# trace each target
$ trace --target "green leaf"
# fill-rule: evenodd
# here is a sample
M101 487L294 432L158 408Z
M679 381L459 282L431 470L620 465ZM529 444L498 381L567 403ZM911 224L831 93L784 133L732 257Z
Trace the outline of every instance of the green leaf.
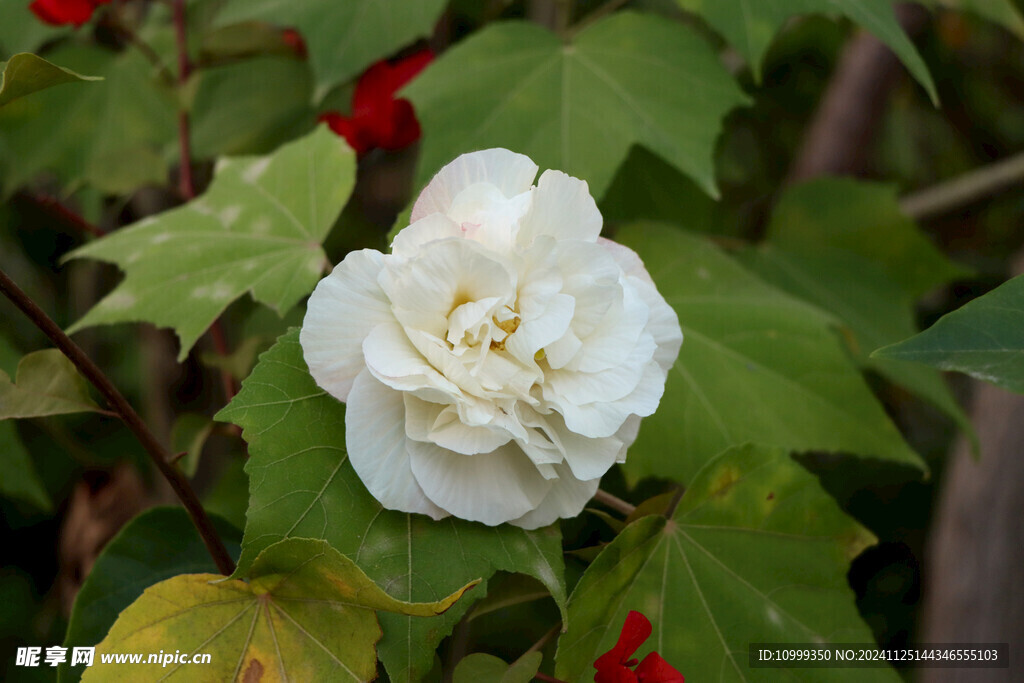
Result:
M453 683L529 683L534 679L542 660L543 655L539 652L532 652L526 654L511 665L507 664L500 658L484 653L471 654L460 660L454 671L453 678Z
M124 194L146 184L162 184L166 181L168 164L163 154L173 155L173 142L176 138L176 104L170 91L156 81L151 65L135 49L117 53L95 47L71 44L47 54L50 59L80 73L88 73L103 78L103 82L74 82L10 102L0 109L0 175L5 193L10 193L44 171L55 173L64 189L74 189L83 182L110 194Z
M655 650L691 681L779 681L779 669L749 669L747 652L750 642L872 642L871 632L861 620L846 576L850 561L875 540L869 532L844 515L812 475L799 466L782 450L746 446L729 451L710 461L692 481L670 522L658 515L636 520L607 547L583 575L570 600L568 630L559 638L555 676L573 683L593 680L595 659L614 645L629 610L638 610L652 621L653 635L635 656ZM786 678L811 681L901 680L891 669L786 669Z
M297 29L305 40L316 77L318 100L332 85L353 79L375 61L391 55L420 37L429 37L448 0L347 0L341 3L334 0L307 0L300 2L285 0L230 0L216 18L216 24L222 26L236 22L258 20Z
M943 257L899 210L894 187L846 180L823 179L787 191L779 201L768 229L766 244L744 255L744 262L772 284L835 315L841 321L850 350L862 366L873 370L930 402L952 417L966 433L973 434L971 423L936 370L868 356L872 350L911 336L915 331L913 304L920 292L964 274L963 270ZM857 252L850 250L853 234Z
M939 103L934 83L923 60L897 21L891 0L676 0L680 7L700 15L714 28L723 35L750 64L756 80L760 80L763 58L778 31L793 17L800 14L821 13L839 13L853 20L891 48L927 92L934 103Z
M100 410L90 396L87 381L77 371L74 365L58 349L47 349L27 354L19 363L14 384L4 371L0 370L0 420L12 418L28 418Z
M354 154L344 141L322 125L311 134L264 157L245 157L221 160L208 192L184 206L152 217L74 250L67 258L89 257L115 263L125 271L126 279L69 329L70 333L93 325L132 321L145 321L174 328L182 344L178 360L183 360L198 338L230 303L247 292L282 315L315 286L327 262L321 244L352 191L355 178Z
M924 467L922 460L904 442L833 333L834 318L768 285L706 241L668 226L644 223L626 227L616 238L638 252L661 293L677 313L684 336L681 352L669 375L658 412L643 420L638 440L630 450L624 469L633 481L652 474L688 482L707 461L725 449L749 442L797 451L815 450L846 452Z
M198 158L211 158L223 155L266 153L283 143L310 129L316 121L310 103L312 92L312 78L307 64L297 60L278 57L261 57L220 67L204 69L197 73L196 94L191 109L193 155Z
M916 298L951 280L969 275L970 271L952 262L928 240L899 208L895 186L848 179L826 178L804 184L790 190L780 201L773 215L770 228L770 238L773 245L796 255L817 256L824 250L858 255L880 265L888 276L909 296Z
M393 594L407 600L434 600L477 576L486 579L497 571L522 572L538 578L548 589L561 609L566 602L560 536L557 525L532 532L508 525L491 527L452 518L436 522L427 517L383 509L365 488L346 459L344 430L345 406L319 389L307 371L295 328L266 353L231 404L214 417L240 425L249 447L250 504L239 571L244 573L259 551L278 540L297 536L322 538L351 558L379 584ZM442 618L422 620L383 614L384 635L379 654L393 682L419 681L432 667L434 650L476 598L484 597L484 585L470 599L461 601Z
M8 62L0 62L0 106L37 91L69 82L103 80L99 77L85 76L56 65L32 53L20 53L12 56Z
M932 327L904 341L875 351L872 357L922 363L944 370L959 371L1017 393L1024 393L1024 276L1017 276L985 295L940 318Z
M107 636L96 648L96 664L85 671L83 681L123 680L124 665L100 664L102 654L180 650L184 653L209 653L212 659L208 664L136 665L131 668L132 681L167 680L260 680L262 676L291 680L372 681L376 676L375 645L381 633L374 610L385 610L422 618L443 613L473 584L468 585L439 601L414 603L394 599L378 587L354 563L320 540L290 539L266 548L251 566L248 582L212 574L183 574L150 587L130 606L123 611Z
M145 511L133 519L106 545L76 596L64 642L65 648L93 646L102 640L116 620L119 613L133 603L147 587L180 574L215 573L217 568L186 512L181 507L161 507ZM225 542L231 556L237 558L239 550L240 532L224 520L213 516L214 527ZM58 669L58 681L77 680L85 669L81 666L71 667L66 663Z
M186 413L179 416L173 425L171 436L173 454L186 453L178 463L182 470L189 478L194 477L197 470L202 450L208 438L216 425L209 417L195 413Z
M53 510L53 504L35 469L32 459L19 438L14 421L0 421L0 471L4 472L0 479L0 495L27 503L44 512Z
M460 153L491 147L506 147L531 156L541 167L561 170L588 181L593 195L600 199L633 144L643 144L694 180L705 192L717 197L712 156L725 114L748 101L708 44L683 24L623 11L585 28L567 45L547 29L526 22L503 22L488 26L452 48L402 91L414 104L424 132L417 176L421 184Z

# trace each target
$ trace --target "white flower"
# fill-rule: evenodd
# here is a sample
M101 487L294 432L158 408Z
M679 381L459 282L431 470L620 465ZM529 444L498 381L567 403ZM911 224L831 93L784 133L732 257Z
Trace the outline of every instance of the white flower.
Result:
M603 222L585 182L550 169L531 187L538 168L528 157L498 148L463 155L443 168L417 198L409 226L396 235L390 256L371 250L353 251L312 292L300 337L306 362L318 385L346 404L346 444L351 463L371 494L387 508L442 518L451 515L492 525L508 522L529 529L579 514L612 464L623 461L643 417L655 412L683 337L676 316L657 291L636 253L598 236Z

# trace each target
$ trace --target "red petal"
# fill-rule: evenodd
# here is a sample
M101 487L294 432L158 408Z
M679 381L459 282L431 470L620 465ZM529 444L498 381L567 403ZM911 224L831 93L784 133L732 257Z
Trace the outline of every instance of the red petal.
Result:
M433 53L429 50L423 50L392 64L386 61L380 61L371 66L360 78L357 84L353 98L353 112L380 108L393 100L395 93L416 76L433 58Z
M623 626L618 640L615 646L596 660L594 666L600 671L611 670L615 667L621 667L650 635L652 631L651 623L645 616L636 611L629 611Z
M433 52L428 49L424 49L392 64L392 71L391 75L393 92L397 92L399 90L416 76L433 60L434 56Z
M638 683L638 679L636 675L632 670L622 666L613 666L615 667L600 670L596 673L594 679L595 683Z
M363 155L375 146L372 137L365 128L361 127L352 117L346 117L336 112L329 112L319 116L319 121L327 123L330 129L336 134L346 139L348 143L359 155Z
M91 18L94 8L93 4L87 0L33 0L29 7L32 12L44 22L54 25L74 24L77 28Z
M404 148L418 140L421 134L420 126L410 102L404 99L395 100L390 119L391 124L387 135L381 137L378 145L384 149L395 150Z
M656 652L649 653L635 670L638 683L684 683L684 676L673 667Z

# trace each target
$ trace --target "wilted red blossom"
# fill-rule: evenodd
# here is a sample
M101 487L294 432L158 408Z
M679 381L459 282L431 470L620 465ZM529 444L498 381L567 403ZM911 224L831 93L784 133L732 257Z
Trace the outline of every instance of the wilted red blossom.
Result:
M32 12L44 22L54 25L62 25L71 24L77 27L82 25L90 19L96 8L103 4L107 4L111 0L33 0L29 7Z
M594 679L596 683L684 683L684 676L670 665L657 652L652 652L637 664L637 659L631 659L632 655L652 633L651 623L645 616L636 611L629 611L618 640L614 647L595 661L594 666L597 670Z
M358 154L362 155L375 148L390 150L400 149L414 142L420 137L421 131L412 106L408 99L395 99L395 94L433 60L433 53L429 50L424 50L392 63L382 61L372 65L360 78L354 91L351 116L344 116L337 112L329 112L321 115L320 120L326 122L335 133L344 137Z

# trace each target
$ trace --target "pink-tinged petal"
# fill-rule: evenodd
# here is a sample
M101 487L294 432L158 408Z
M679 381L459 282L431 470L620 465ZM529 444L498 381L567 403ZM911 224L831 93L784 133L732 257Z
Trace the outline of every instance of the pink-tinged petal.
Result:
M428 499L416 481L411 470L404 425L405 407L402 394L378 382L368 371L364 370L356 378L351 391L351 399L346 411L346 444L351 464L369 491L384 507L405 512L426 514L436 520L449 514Z
M384 265L385 256L373 250L362 250L349 253L344 260L333 269L332 273L320 281L309 299L300 337L305 360L316 383L341 401L346 401L355 377L365 366L362 349L363 341L374 327L380 324L394 321L389 302L376 280Z
M561 518L571 518L579 515L587 503L594 496L600 480L583 481L576 479L567 465L556 463L553 467L558 476L551 482L551 486L545 497L534 509L518 518L510 520L511 524L529 530L549 525Z
M507 199L530 189L538 168L530 158L498 147L462 155L441 169L422 191L413 207L411 218L414 222L432 213L447 213L456 197L468 186L479 183L488 183L497 187Z
M426 495L436 504L457 517L494 526L520 517L536 507L545 497L552 484L539 473L536 467L517 445L509 444L489 453L474 455L463 455L451 452L429 443L410 441L409 446L413 474Z
M635 669L638 683L684 683L684 677L678 670L673 667L656 652L650 652Z
M542 174L534 191L531 209L522 220L518 238L519 245L527 246L540 235L549 235L561 240L579 240L589 242L596 241L600 233L603 220L586 182L555 170L547 170Z

